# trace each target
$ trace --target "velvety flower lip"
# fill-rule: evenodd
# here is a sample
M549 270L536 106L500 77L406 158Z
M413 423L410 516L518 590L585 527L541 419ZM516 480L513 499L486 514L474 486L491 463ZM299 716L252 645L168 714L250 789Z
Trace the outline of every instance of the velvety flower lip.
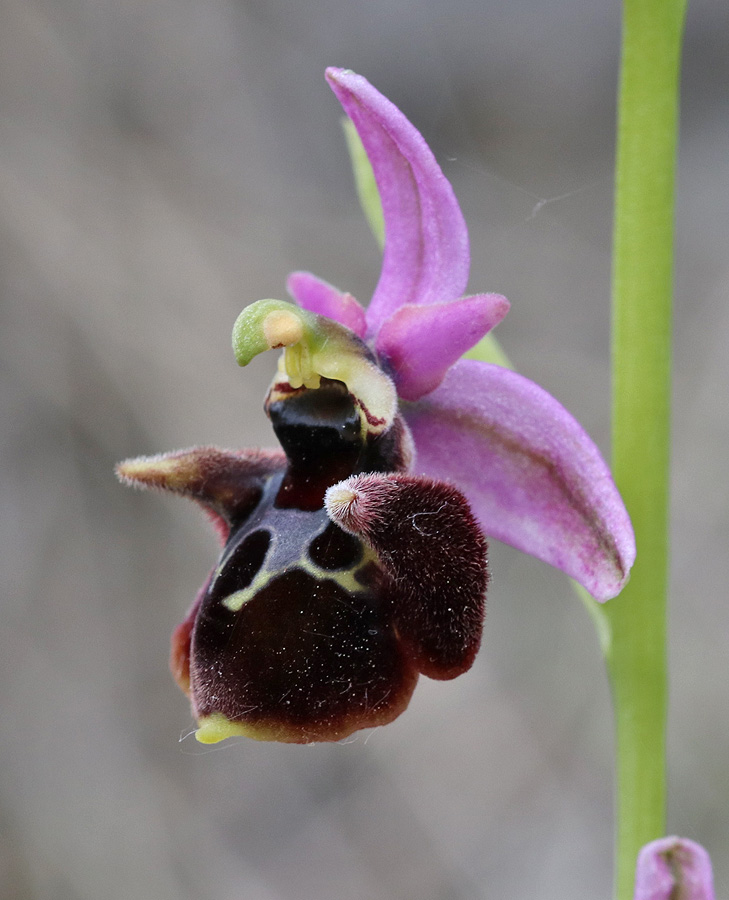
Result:
M484 532L567 572L601 602L619 594L635 560L635 541L630 519L599 450L575 419L541 387L509 370L460 357L502 320L510 305L499 293L463 297L470 263L467 229L454 193L421 135L397 108L362 77L348 70L329 68L326 78L356 129L370 161L381 199L386 227L382 272L369 306L364 310L352 297L307 272L290 275L287 289L301 307L335 319L366 339L394 381L403 404L403 414L412 431L416 449L415 472L450 481L463 489Z
M634 900L714 900L713 872L709 855L702 846L688 839L672 836L650 842L641 849L637 861Z
M283 452L228 451L207 447L124 461L116 470L125 484L168 491L194 499L210 515L224 544L219 559L185 618L173 634L169 666L179 686L190 698L199 741L210 744L235 735L294 743L341 740L357 730L389 723L405 709L420 675L443 680L455 678L470 669L480 645L488 580L487 544L463 494L453 485L411 474L411 436L399 413L394 385L363 340L337 322L272 298L246 306L234 325L233 346L239 365L270 349L284 350L264 405Z

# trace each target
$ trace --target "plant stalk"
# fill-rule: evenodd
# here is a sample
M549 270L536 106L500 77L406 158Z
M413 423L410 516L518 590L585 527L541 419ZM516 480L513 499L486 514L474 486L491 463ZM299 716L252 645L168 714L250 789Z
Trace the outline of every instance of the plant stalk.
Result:
M616 900L632 900L637 851L646 843L665 834L666 780L665 745L667 696L666 607L668 569L668 543L674 195L678 121L679 73L686 0L624 0L618 123L613 263L613 472L634 524L638 554L630 581L619 597L605 606L611 637L606 654L615 711L617 784Z

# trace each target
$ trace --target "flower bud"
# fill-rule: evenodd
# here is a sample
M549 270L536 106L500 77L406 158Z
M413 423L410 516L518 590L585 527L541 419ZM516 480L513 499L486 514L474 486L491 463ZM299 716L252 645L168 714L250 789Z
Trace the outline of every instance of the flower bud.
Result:
M714 900L713 875L709 854L702 846L688 839L672 836L653 841L643 847L638 856L634 900Z

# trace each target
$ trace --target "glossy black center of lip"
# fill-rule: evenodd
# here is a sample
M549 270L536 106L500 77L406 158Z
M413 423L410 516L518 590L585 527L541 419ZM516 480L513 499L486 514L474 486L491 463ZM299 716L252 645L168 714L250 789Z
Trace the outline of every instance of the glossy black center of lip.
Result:
M268 411L275 432L292 467L304 469L312 475L331 467L334 460L338 470L345 464L354 465L363 447L360 415L344 385L337 382L329 382L314 390L306 390L270 404Z

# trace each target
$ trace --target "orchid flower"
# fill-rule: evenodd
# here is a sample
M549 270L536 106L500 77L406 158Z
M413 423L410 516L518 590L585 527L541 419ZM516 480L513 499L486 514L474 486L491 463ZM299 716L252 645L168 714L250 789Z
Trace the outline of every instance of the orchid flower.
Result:
M329 68L326 78L356 129L372 167L382 203L385 237L382 274L366 310L349 294L306 272L290 275L287 288L298 305L278 300L261 300L245 308L234 325L233 348L241 366L266 349L284 349L265 406L283 451L222 451L206 447L124 462L117 469L124 482L181 493L198 501L212 518L225 545L220 559L173 638L171 665L179 684L191 699L200 741L213 742L232 735L293 742L338 740L359 729L392 721L406 707L420 673L441 680L455 677L470 668L480 643L488 576L485 535L502 540L568 573L601 602L618 594L626 580L636 552L628 515L599 451L572 416L542 388L508 369L460 357L505 317L509 303L499 294L464 296L470 265L468 234L456 197L421 135L395 106L358 74Z
M650 842L641 849L637 861L634 900L714 900L713 873L709 854L702 846L688 839L673 837L667 837Z

